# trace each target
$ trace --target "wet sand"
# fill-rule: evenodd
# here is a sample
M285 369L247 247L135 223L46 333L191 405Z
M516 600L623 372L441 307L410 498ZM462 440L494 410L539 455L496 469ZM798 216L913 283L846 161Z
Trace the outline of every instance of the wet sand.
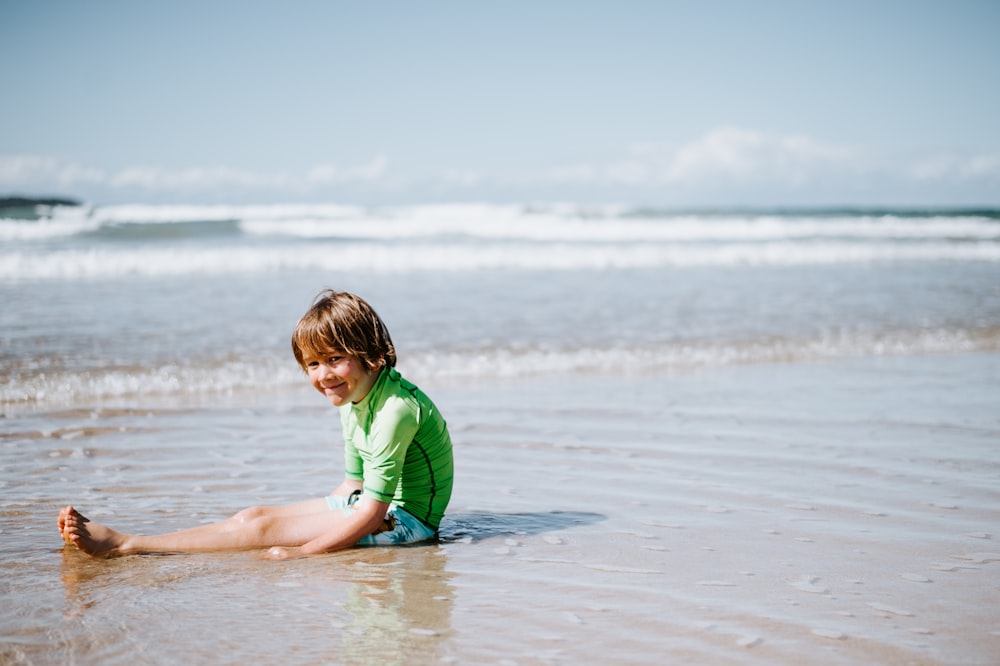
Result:
M597 375L473 386L424 386L449 417L456 446L458 482L440 544L400 549L365 549L288 562L261 561L255 553L148 556L99 561L62 547L54 526L59 506L71 501L91 517L123 530L161 532L221 518L248 504L285 502L323 494L336 486L342 466L336 415L307 392L209 408L147 405L8 417L3 421L0 531L0 662L14 664L235 663L336 664L399 663L994 664L1000 645L1000 354L868 358L813 365L762 365L713 369L687 375L634 377Z

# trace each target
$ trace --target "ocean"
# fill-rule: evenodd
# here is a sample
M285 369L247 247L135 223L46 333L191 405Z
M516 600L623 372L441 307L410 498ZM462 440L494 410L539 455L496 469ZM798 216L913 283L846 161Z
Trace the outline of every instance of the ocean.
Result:
M0 664L606 664L996 664L1000 639L1000 210L669 211L627 206L453 204L413 207L97 205L7 208L0 219ZM446 416L455 446L456 486L438 541L414 547L357 549L285 562L265 561L257 551L96 559L62 545L55 518L66 503L122 532L161 533L224 519L245 506L294 502L327 494L344 478L338 416L296 368L288 338L297 320L324 287L352 291L369 300L391 329L402 373L427 392Z
M377 208L324 205L250 206L160 206L62 206L17 210L0 221L0 297L3 301L0 403L5 412L155 399L198 402L297 386L302 382L286 343L294 323L322 287L354 291L370 301L388 323L400 353L400 367L418 381L490 381L497 378L606 372L641 375L728 364L812 361L875 354L920 354L1000 348L1000 213L996 211L668 212L629 207L454 205Z

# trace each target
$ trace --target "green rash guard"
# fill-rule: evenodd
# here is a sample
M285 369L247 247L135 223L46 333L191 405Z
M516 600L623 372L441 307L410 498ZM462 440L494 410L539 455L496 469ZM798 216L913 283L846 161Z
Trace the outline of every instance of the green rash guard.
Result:
M363 482L364 494L379 501L394 503L434 529L438 528L451 496L453 481L453 457L451 441L444 418L428 397L393 368L382 368L370 392L358 403L344 405L339 407L345 444L345 474L347 478Z

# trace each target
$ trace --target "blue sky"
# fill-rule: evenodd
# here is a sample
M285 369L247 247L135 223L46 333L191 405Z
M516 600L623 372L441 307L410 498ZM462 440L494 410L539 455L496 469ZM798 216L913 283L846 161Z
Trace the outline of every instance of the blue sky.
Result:
M682 207L875 205L1000 206L1000 1L951 0L947 2L610 1L398 2L39 2L0 0L0 194L65 194L96 203L322 202L392 204L454 201L628 203Z

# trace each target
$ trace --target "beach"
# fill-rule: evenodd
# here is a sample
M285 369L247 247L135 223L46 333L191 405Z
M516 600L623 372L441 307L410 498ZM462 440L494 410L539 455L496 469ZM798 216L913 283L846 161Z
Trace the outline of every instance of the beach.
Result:
M299 404L237 408L47 414L50 432L33 432L30 418L5 436L4 569L4 663L244 663L640 663L991 664L1000 649L1000 555L996 532L1000 510L1000 426L996 409L1000 354L918 358L868 359L809 366L747 366L662 378L573 380L570 401L563 381L510 382L469 392L444 385L437 392L454 430L459 483L438 544L401 549L363 549L284 563L264 561L255 553L157 556L99 560L60 548L54 514L68 497L95 519L136 531L161 532L224 517L244 504L285 502L322 493L336 482L339 458L324 438L332 417L322 406Z
M992 217L818 216L585 217L560 211L541 238L531 211L483 210L370 213L350 237L328 231L348 210L297 210L259 238L270 210L233 211L122 210L68 211L0 224L8 242L0 254L0 295L4 296L0 439L0 586L0 662L7 664L243 663L324 664L995 664L1000 648L1000 276L995 258L1000 235ZM286 337L315 292L326 285L352 289L370 300L392 329L402 371L430 395L448 419L456 455L456 488L438 542L406 548L366 548L283 562L265 561L259 552L140 556L103 560L64 547L55 526L59 508L70 503L95 520L129 532L160 533L222 519L248 505L292 502L329 493L344 475L338 416L295 368ZM477 236L457 240L446 219L461 213L483 221ZM305 266L284 264L302 248Z

